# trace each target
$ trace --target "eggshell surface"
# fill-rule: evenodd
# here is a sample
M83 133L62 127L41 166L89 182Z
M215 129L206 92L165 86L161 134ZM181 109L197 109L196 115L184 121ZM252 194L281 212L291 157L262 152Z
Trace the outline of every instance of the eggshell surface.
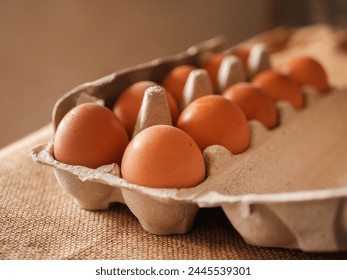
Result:
M103 106L92 103L86 103L77 106L68 112L59 124L55 133L53 151L55 159L66 164L83 166L91 168L96 168L108 164L115 163L120 164L123 153L128 143L128 137L125 128L112 111Z
M194 66L190 65L179 65L172 69L165 77L162 83L162 86L168 90L174 97L175 98L177 103L181 102L181 98L185 84L191 71L198 69Z
M240 153L246 150L250 143L250 133L248 123L245 115L237 105L221 96L215 95L209 95L197 99L187 106L180 116L177 122L177 127L188 133L197 143L202 151L203 150L210 145L222 145L234 154Z
M240 59L245 70L246 72L248 68L248 59L250 54L250 50L249 49L238 47L240 48L236 48L230 52L231 55L235 55L236 56Z
M273 128L277 123L277 115L275 103L272 99L259 88L249 83L242 82L229 87L222 93L222 96L232 101L238 105L242 110L245 114L248 120L255 120L259 121L268 128Z
M113 112L120 120L124 125L128 133L129 137L132 135L135 127L139 111L140 110L145 91L150 87L158 85L154 82L150 81L140 81L133 84L123 91L113 107ZM165 90L165 92L169 107L172 121L173 124L175 124L177 120L179 112L177 103L175 99L169 91Z
M316 59L306 56L300 56L287 61L280 67L280 71L289 76L293 80L297 82L302 85L306 84L311 86L320 92L326 92L329 86L328 81L327 73L323 67Z
M202 66L202 68L206 70L208 73L210 77L214 88L217 88L217 80L219 68L221 64L224 57L225 56L221 53L217 53L210 55L207 59Z
M267 94L275 101L285 100L289 102L296 108L300 108L304 106L304 97L298 84L290 79L286 76L274 70L266 70L258 74L252 79L252 83L260 88Z
M130 142L124 153L121 167L122 177L129 182L148 187L159 188L187 188L196 186L205 179L205 166L202 154L198 146L188 134L175 127L167 125L156 125L147 128L138 133Z

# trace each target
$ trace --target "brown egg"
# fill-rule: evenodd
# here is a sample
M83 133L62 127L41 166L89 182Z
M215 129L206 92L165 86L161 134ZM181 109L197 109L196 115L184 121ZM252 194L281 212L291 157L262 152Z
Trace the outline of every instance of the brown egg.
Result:
M248 59L250 54L250 50L246 48L240 47L239 48L235 48L230 54L237 56L240 59L245 70L247 73L248 67Z
M252 83L260 88L274 100L275 102L281 100L285 100L289 102L296 108L300 108L304 106L304 97L298 84L290 79L286 76L274 70L266 70L258 74L252 79Z
M219 68L221 64L224 57L224 54L222 53L216 53L211 55L210 55L204 63L203 62L202 68L206 70L208 73L211 79L212 84L215 89L217 88L217 81Z
M256 120L262 123L265 127L269 128L273 128L277 123L277 113L275 103L272 99L259 88L255 86L250 83L242 82L229 87L222 93L223 97L227 98L237 104L242 110L245 114L248 120Z
M190 136L181 130L175 127L166 125L156 125L144 129L133 138L126 149L123 158L121 166L122 177L126 180L133 183L144 186L158 188L187 188L196 186L205 179L205 168L203 156L198 146Z
M184 87L187 79L191 71L198 69L194 66L190 65L181 65L174 68L167 74L162 83L163 87L167 89L173 96L176 100L177 104L178 103L180 102Z
M187 106L181 114L177 122L177 127L188 133L197 143L202 151L203 150L210 145L218 144L223 146L235 154L240 153L247 149L250 143L250 133L248 123L245 115L237 105L221 96L215 95L209 95L197 99Z
M203 62L202 68L205 69L208 73L211 79L214 88L217 88L217 82L218 72L221 64L225 55L224 53L215 53L211 55L210 55L204 63ZM239 58L242 63L243 66L245 71L247 72L247 63L249 54L249 50L242 48L237 48L227 54L230 55L234 55Z
M326 92L328 89L328 81L327 74L325 70L321 64L316 60L310 57L306 56L297 57L289 60L280 67L280 71L301 85L307 84L313 87L320 92Z
M141 81L135 83L123 91L113 107L113 112L120 120L124 125L128 133L129 137L131 137L137 121L137 117L143 100L144 92L150 87L158 85L151 81ZM177 120L179 112L177 103L175 99L170 92L166 91L166 95L170 111L173 125Z
M125 128L112 111L103 106L92 103L86 103L75 107L66 114L59 124L55 133L53 149L55 159L66 164L83 166L91 168L96 168L103 165L114 163L120 164L123 153L128 143L128 137Z

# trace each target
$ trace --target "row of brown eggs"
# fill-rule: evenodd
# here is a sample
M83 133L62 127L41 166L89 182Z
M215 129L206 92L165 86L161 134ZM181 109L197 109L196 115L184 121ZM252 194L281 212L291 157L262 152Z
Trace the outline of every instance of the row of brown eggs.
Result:
M174 68L166 76L161 85L164 89L172 120L173 126L165 125L158 125L146 128L132 138L145 90L158 84L151 81L141 81L131 85L122 93L114 105L113 112L105 107L90 103L79 105L66 114L57 129L54 141L54 156L57 161L72 165L79 165L93 168L116 162L121 168L122 177L128 181L140 185L152 187L177 188L194 187L205 179L205 166L202 152L206 147L216 144L223 146L235 154L245 151L250 146L250 133L247 120L258 120L270 129L278 124L275 101L286 100L296 108L304 107L304 99L299 85L307 84L322 92L326 92L328 87L327 76L322 66L314 59L307 57L291 59L278 70L271 69L259 73L249 82L243 82L232 85L219 94L210 93L191 102L181 112L179 105L186 82L191 72L198 68L191 65L181 65ZM202 66L208 73L212 83L212 88L216 88L216 76L223 59L223 53L210 55ZM240 57L246 72L248 51L243 50L233 54Z

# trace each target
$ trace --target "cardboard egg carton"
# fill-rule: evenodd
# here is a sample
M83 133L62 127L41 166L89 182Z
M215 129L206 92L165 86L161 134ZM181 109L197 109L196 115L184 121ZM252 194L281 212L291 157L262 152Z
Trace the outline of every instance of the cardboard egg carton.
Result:
M126 204L146 231L155 234L183 234L191 229L199 207L221 207L234 227L248 243L261 246L296 248L306 251L334 251L347 250L347 90L332 90L327 94L322 96L306 85L303 89L306 103L305 108L296 111L289 103L282 101L276 103L280 120L279 125L270 131L257 121L250 121L251 141L250 147L243 153L234 155L222 146L214 145L205 149L203 153L206 165L206 180L195 187L183 189L161 189L135 185L126 181L120 177L120 168L115 164L102 166L97 169L68 165L55 160L53 154L53 139L49 142L32 148L31 155L34 161L53 167L55 175L61 187L71 195L81 207L87 210L108 209L112 203L118 202ZM143 80L150 80L160 83L168 72L174 67L181 64L190 64L199 66L210 53L223 50L227 54L231 49L225 50L224 40L221 36L202 43L174 56L157 59L151 62L117 72L93 82L84 84L67 93L58 100L53 110L53 124L55 129L65 114L76 105L83 102L97 102L111 108L122 91L133 83ZM258 45L252 48L249 60L249 77L242 73L240 63L235 57L228 56L223 60L218 77L219 90L239 81L244 80L269 67L269 55L264 45ZM134 134L148 126L156 124L170 124L171 120L162 88L156 87L147 90L142 104ZM183 108L193 100L200 96L213 91L205 72L201 70L197 70L188 77L180 107Z

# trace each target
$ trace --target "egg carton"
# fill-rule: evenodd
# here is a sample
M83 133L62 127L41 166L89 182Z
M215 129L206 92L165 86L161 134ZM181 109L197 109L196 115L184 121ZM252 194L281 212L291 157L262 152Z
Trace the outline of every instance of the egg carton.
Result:
M130 183L121 178L119 165L112 164L93 169L81 166L74 166L58 162L53 155L53 139L47 143L33 147L31 153L33 160L44 165L52 166L59 185L72 196L80 207L87 210L108 209L112 204L117 202L126 204L139 221L143 229L151 233L161 235L186 233L191 229L198 210L203 207L221 207L233 226L248 243L259 246L293 248L309 251L338 251L347 249L347 91L332 89L325 95L319 94L309 87L304 85L305 107L299 110L293 108L288 102L280 101L275 104L281 121L276 128L269 130L257 121L249 121L251 136L250 146L245 152L234 155L222 146L214 145L206 148L203 152L206 165L206 179L200 184L192 188L178 189L151 188ZM150 80L160 83L168 72L174 67L181 64L189 64L200 66L206 57L216 51L228 52L233 49L225 49L225 40L221 37L216 37L171 57L160 58L150 62L119 71L95 81L81 85L64 95L57 101L53 111L53 125L55 129L65 114L75 106L84 102L99 102L111 108L122 91L133 83L143 80ZM146 94L141 109L135 133L149 125L171 122L167 117L168 112L153 115L157 110L151 110L155 104L163 104L160 95ZM239 61L230 55L223 61L219 76L219 91L233 83L249 78L240 72ZM185 106L212 87L204 77L204 71L197 71L188 78L181 107ZM250 76L270 67L268 51L262 44L252 47L249 62Z

